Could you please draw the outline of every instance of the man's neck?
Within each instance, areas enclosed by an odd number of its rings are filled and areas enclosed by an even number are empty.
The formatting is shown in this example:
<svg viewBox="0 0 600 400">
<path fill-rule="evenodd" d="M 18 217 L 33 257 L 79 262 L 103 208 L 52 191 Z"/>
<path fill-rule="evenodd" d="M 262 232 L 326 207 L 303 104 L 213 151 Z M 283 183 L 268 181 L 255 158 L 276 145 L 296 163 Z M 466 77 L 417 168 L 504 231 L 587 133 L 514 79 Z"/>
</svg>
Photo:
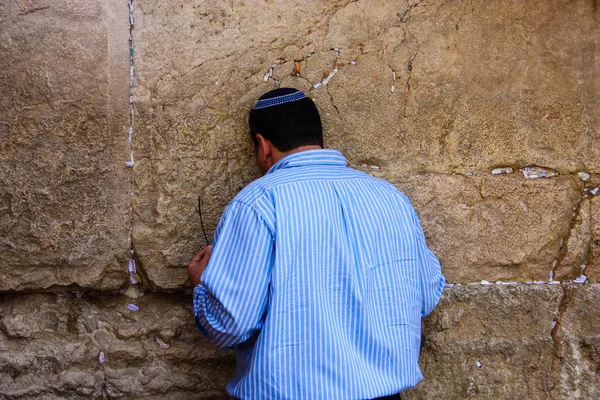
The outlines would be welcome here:
<svg viewBox="0 0 600 400">
<path fill-rule="evenodd" d="M 295 153 L 312 150 L 316 150 L 323 149 L 321 146 L 317 145 L 305 145 L 307 146 L 302 146 L 298 147 L 286 152 L 281 152 L 275 148 L 273 147 L 272 154 L 273 164 L 277 163 L 279 160 L 288 155 Z"/>
</svg>

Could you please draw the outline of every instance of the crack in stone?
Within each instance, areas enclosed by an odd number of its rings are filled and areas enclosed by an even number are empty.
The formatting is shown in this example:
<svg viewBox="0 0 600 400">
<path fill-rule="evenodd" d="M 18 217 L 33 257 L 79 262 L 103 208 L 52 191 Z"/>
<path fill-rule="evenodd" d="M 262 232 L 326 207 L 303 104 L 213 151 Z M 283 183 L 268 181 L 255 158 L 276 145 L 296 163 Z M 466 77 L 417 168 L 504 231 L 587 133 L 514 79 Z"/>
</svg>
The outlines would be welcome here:
<svg viewBox="0 0 600 400">
<path fill-rule="evenodd" d="M 407 113 L 408 101 L 410 96 L 411 88 L 410 82 L 411 80 L 412 62 L 416 56 L 417 54 L 416 52 L 415 54 L 409 63 L 409 70 L 408 77 L 405 88 L 404 99 L 403 116 L 405 119 L 408 118 Z"/>
<path fill-rule="evenodd" d="M 351 1 L 347 3 L 342 5 L 336 6 L 333 7 L 330 12 L 329 17 L 326 22 L 322 22 L 322 24 L 317 26 L 319 29 L 322 25 L 326 27 L 326 31 L 322 37 L 320 45 L 320 49 L 324 49 L 324 43 L 327 38 L 329 34 L 331 25 L 331 21 L 335 16 L 338 12 L 340 10 L 354 3 L 354 1 Z"/>
<path fill-rule="evenodd" d="M 404 29 L 404 35 L 403 42 L 407 40 L 409 35 L 413 37 L 416 43 L 417 50 L 408 62 L 408 78 L 405 87 L 404 97 L 403 116 L 405 119 L 409 117 L 407 115 L 408 101 L 410 96 L 411 88 L 410 84 L 413 66 L 413 63 L 418 54 L 420 49 L 420 45 L 418 40 L 415 36 L 411 34 L 409 29 L 410 13 L 416 7 L 421 3 L 417 3 L 409 7 L 404 13 L 401 18 L 401 22 L 405 22 Z"/>
<path fill-rule="evenodd" d="M 303 76 L 300 74 L 296 75 L 294 75 L 294 76 L 307 82 L 310 85 L 311 89 L 314 85 L 309 79 L 304 76 Z"/>
<path fill-rule="evenodd" d="M 549 390 L 547 388 L 546 397 L 547 400 L 552 399 L 554 390 L 559 386 L 560 378 L 560 362 L 562 358 L 562 346 L 560 342 L 561 337 L 562 319 L 567 308 L 568 304 L 568 295 L 566 285 L 561 285 L 562 293 L 559 299 L 555 318 L 553 321 L 553 326 L 551 330 L 552 346 L 551 373 L 553 381 Z"/>
<path fill-rule="evenodd" d="M 365 21 L 367 22 L 367 26 L 369 27 L 368 31 L 367 38 L 369 41 L 372 37 L 370 30 L 371 24 L 369 24 L 369 19 L 366 13 L 363 8 L 362 8 L 358 5 L 358 1 L 353 1 L 352 3 L 359 9 L 363 16 Z"/>
<path fill-rule="evenodd" d="M 587 245 L 586 252 L 586 257 L 584 266 L 583 266 L 580 274 L 585 275 L 588 265 L 592 264 L 594 260 L 594 255 L 592 250 L 593 244 L 596 240 L 595 231 L 593 228 L 594 225 L 593 220 L 593 216 L 591 200 L 590 201 L 589 223 L 590 229 L 590 239 Z"/>
<path fill-rule="evenodd" d="M 355 0 L 350 3 L 352 3 L 360 10 L 365 20 L 369 21 L 369 19 L 363 8 L 360 7 L 357 0 Z"/>
<path fill-rule="evenodd" d="M 96 389 L 96 391 L 94 394 L 94 398 L 99 398 L 100 396 L 105 397 L 106 397 L 108 393 L 107 386 L 108 381 L 107 376 L 104 365 L 101 366 L 103 380 L 100 387 Z"/>
<path fill-rule="evenodd" d="M 420 1 L 416 3 L 411 5 L 410 3 L 408 6 L 408 7 L 402 15 L 399 15 L 400 21 L 403 22 L 407 22 L 410 17 L 410 13 L 413 9 L 418 7 L 420 5 Z"/>
<path fill-rule="evenodd" d="M 22 16 L 31 14 L 42 10 L 48 9 L 51 7 L 49 6 L 42 6 L 38 7 L 33 7 L 29 9 L 25 10 L 18 15 L 20 15 Z"/>
<path fill-rule="evenodd" d="M 324 85 L 326 89 L 326 91 L 329 97 L 331 103 L 336 112 L 339 119 L 341 120 L 341 116 L 338 108 L 335 104 L 335 103 L 327 85 Z"/>
<path fill-rule="evenodd" d="M 291 76 L 299 78 L 310 84 L 311 89 L 314 85 L 309 79 L 305 77 L 300 69 L 296 70 L 296 64 L 298 63 L 305 62 L 304 72 L 308 70 L 308 62 L 313 53 L 310 53 L 300 58 L 296 58 L 292 59 L 281 58 L 277 59 L 277 66 L 283 65 L 291 61 L 295 63 L 294 71 L 289 75 Z M 275 70 L 274 69 L 275 62 L 270 67 L 271 70 Z M 268 78 L 275 80 L 272 75 Z M 264 76 L 263 79 L 264 81 Z"/>
<path fill-rule="evenodd" d="M 550 279 L 553 280 L 561 266 L 568 252 L 568 243 L 575 229 L 580 215 L 582 203 L 588 198 L 583 193 L 574 208 L 573 214 L 569 224 L 569 228 L 567 234 L 561 238 L 561 242 L 556 259 L 550 273 Z M 591 246 L 591 240 L 589 245 Z M 591 212 L 590 217 L 591 219 Z"/>
</svg>

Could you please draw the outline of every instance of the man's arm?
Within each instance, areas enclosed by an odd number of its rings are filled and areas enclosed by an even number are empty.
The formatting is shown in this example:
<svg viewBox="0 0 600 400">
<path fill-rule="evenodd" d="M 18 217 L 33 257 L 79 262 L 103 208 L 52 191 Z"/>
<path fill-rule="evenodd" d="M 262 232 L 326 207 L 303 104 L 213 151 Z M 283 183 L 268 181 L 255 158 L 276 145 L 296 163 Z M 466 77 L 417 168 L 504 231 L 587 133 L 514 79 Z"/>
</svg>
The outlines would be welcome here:
<svg viewBox="0 0 600 400">
<path fill-rule="evenodd" d="M 247 340 L 253 333 L 261 328 L 268 298 L 269 285 L 274 253 L 274 249 L 272 233 L 254 209 L 243 203 L 233 201 L 227 208 L 219 223 L 212 251 L 206 270 L 201 274 L 200 283 L 194 288 L 194 310 L 196 326 L 202 333 L 219 347 L 232 347 Z"/>
<path fill-rule="evenodd" d="M 426 245 L 424 233 L 421 227 L 417 214 L 413 211 L 413 220 L 416 232 L 417 247 L 419 260 L 422 304 L 422 318 L 430 314 L 438 303 L 444 287 L 445 280 L 442 274 L 441 267 L 438 259 Z"/>
</svg>

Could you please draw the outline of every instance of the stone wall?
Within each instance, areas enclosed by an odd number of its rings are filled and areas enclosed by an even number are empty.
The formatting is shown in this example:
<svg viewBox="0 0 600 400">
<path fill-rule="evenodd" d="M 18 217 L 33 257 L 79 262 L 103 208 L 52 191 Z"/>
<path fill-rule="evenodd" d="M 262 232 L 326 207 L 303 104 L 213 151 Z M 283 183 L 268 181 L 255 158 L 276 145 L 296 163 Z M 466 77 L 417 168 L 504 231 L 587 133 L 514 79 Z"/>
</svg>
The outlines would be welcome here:
<svg viewBox="0 0 600 400">
<path fill-rule="evenodd" d="M 258 176 L 247 128 L 247 112 L 259 95 L 279 85 L 301 88 L 315 101 L 323 117 L 326 147 L 340 149 L 353 166 L 390 181 L 409 196 L 422 221 L 429 245 L 441 259 L 448 286 L 439 307 L 425 322 L 421 362 L 426 379 L 405 396 L 411 399 L 450 398 L 586 399 L 600 397 L 600 197 L 600 46 L 599 7 L 596 1 L 394 1 L 266 1 L 134 0 L 132 21 L 126 0 L 10 0 L 0 3 L 0 399 L 41 398 L 218 398 L 235 368 L 232 353 L 217 351 L 193 329 L 186 263 L 205 242 L 197 209 L 200 194 L 203 218 L 210 240 L 223 208 L 240 189 Z M 126 296 L 130 248 L 146 294 L 136 300 Z"/>
</svg>

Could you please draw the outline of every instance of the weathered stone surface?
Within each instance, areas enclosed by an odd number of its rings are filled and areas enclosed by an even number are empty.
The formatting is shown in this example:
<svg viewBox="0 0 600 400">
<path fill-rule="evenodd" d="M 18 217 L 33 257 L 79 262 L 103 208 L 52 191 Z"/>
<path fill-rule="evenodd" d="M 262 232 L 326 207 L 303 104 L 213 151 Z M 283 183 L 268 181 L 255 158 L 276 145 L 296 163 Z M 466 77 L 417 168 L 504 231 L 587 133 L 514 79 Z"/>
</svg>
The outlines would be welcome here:
<svg viewBox="0 0 600 400">
<path fill-rule="evenodd" d="M 390 25 L 378 24 L 374 18 L 362 17 L 370 31 L 348 17 L 341 23 L 349 38 L 362 31 L 362 41 L 342 41 L 341 47 L 354 45 L 367 54 L 358 58 L 356 67 L 343 68 L 330 83 L 329 90 L 341 117 L 329 119 L 329 132 L 356 162 L 377 158 L 407 172 L 423 170 L 461 172 L 474 169 L 483 170 L 495 165 L 515 165 L 540 164 L 563 170 L 578 168 L 598 169 L 598 111 L 595 106 L 599 93 L 597 60 L 591 50 L 598 39 L 598 27 L 594 20 L 593 4 L 582 2 L 556 2 L 532 5 L 524 3 L 459 2 L 447 3 L 421 1 L 408 9 L 396 5 L 397 19 Z M 355 5 L 375 15 L 382 7 L 374 2 L 360 2 Z M 392 93 L 392 68 L 396 73 L 396 90 Z M 361 70 L 362 57 L 367 57 L 368 67 Z M 330 24 L 330 31 L 336 31 L 335 19 Z M 384 147 L 377 145 L 383 142 L 390 144 Z M 335 42 L 326 42 L 331 48 Z"/>
<path fill-rule="evenodd" d="M 555 269 L 555 279 L 563 281 L 579 278 L 583 274 L 592 281 L 597 282 L 600 278 L 597 265 L 600 260 L 600 222 L 599 215 L 600 211 L 598 199 L 600 187 L 600 175 L 591 175 L 586 179 L 582 199 L 575 209 L 571 224 L 571 229 L 568 236 L 563 244 L 558 263 Z"/>
<path fill-rule="evenodd" d="M 562 399 L 594 399 L 600 397 L 600 338 L 600 311 L 598 307 L 600 303 L 600 284 L 592 285 L 571 285 L 565 286 L 565 292 L 561 304 L 561 313 L 555 337 L 555 351 L 557 359 L 553 369 L 556 385 L 551 392 L 551 398 Z"/>
<path fill-rule="evenodd" d="M 307 90 L 320 109 L 326 130 L 325 145 L 340 149 L 352 163 L 378 166 L 388 175 L 405 182 L 424 172 L 442 183 L 448 174 L 488 174 L 494 167 L 538 165 L 557 170 L 561 175 L 600 171 L 598 133 L 600 86 L 594 48 L 599 34 L 591 2 L 559 2 L 530 5 L 524 3 L 397 1 L 314 1 L 309 8 L 290 1 L 271 4 L 139 0 L 137 4 L 136 43 L 136 152 L 134 212 L 135 216 L 134 243 L 141 266 L 152 287 L 173 288 L 186 284 L 185 264 L 204 243 L 196 210 L 196 194 L 202 193 L 205 222 L 211 235 L 225 205 L 241 187 L 257 176 L 247 132 L 247 113 L 258 95 L 274 87 L 274 82 Z M 421 214 L 434 248 L 439 251 L 450 277 L 456 281 L 507 279 L 547 279 L 560 250 L 560 239 L 568 236 L 575 190 L 562 178 L 551 183 L 512 184 L 500 178 L 484 181 L 490 198 L 478 202 L 476 185 L 458 178 L 451 199 L 435 198 L 432 207 Z M 460 210 L 456 200 L 472 196 L 472 210 Z M 338 73 L 325 85 L 309 90 L 336 69 Z M 421 196 L 416 188 L 411 192 L 418 207 Z M 294 75 L 295 62 L 300 62 L 300 77 Z M 274 64 L 272 78 L 267 74 Z"/>
<path fill-rule="evenodd" d="M 288 29 L 289 20 L 278 23 L 276 29 L 267 28 L 278 14 L 292 18 L 298 32 L 307 31 L 325 16 L 328 5 L 324 2 L 319 6 L 306 8 L 305 19 L 290 14 L 287 6 L 274 5 L 264 10 L 240 3 L 231 8 L 228 4 L 211 2 L 171 5 L 162 2 L 140 1 L 135 37 L 137 58 L 136 115 L 137 124 L 135 145 L 138 162 L 134 168 L 135 184 L 134 209 L 135 214 L 134 243 L 140 266 L 152 286 L 167 288 L 180 287 L 187 281 L 185 266 L 198 247 L 205 245 L 200 226 L 197 197 L 201 194 L 203 201 L 203 218 L 210 237 L 226 204 L 246 184 L 259 175 L 253 157 L 253 148 L 247 132 L 247 113 L 258 96 L 273 87 L 273 82 L 263 83 L 263 76 L 277 59 L 284 43 L 291 41 L 285 36 L 302 37 Z M 166 52 L 162 38 L 170 34 L 178 43 Z M 272 50 L 265 44 L 279 39 L 281 45 Z M 284 68 L 276 67 L 275 78 Z M 302 49 L 306 46 L 296 42 L 296 48 Z"/>
<path fill-rule="evenodd" d="M 592 231 L 590 246 L 590 253 L 589 251 L 590 258 L 588 261 L 588 265 L 585 271 L 586 276 L 591 280 L 595 282 L 600 282 L 600 197 L 596 197 L 591 200 L 591 210 L 590 215 L 591 219 Z"/>
<path fill-rule="evenodd" d="M 428 244 L 439 258 L 448 281 L 464 283 L 487 281 L 517 281 L 548 280 L 555 260 L 559 257 L 563 238 L 568 236 L 573 210 L 582 197 L 575 179 L 569 176 L 544 179 L 526 179 L 520 174 L 494 176 L 490 174 L 469 176 L 429 174 L 419 175 L 408 179 L 381 171 L 375 174 L 384 176 L 391 181 L 411 199 L 420 217 Z"/>
<path fill-rule="evenodd" d="M 592 259 L 590 254 L 592 237 L 591 226 L 591 199 L 585 198 L 576 206 L 572 220 L 569 234 L 562 246 L 563 248 L 562 254 L 559 254 L 559 260 L 554 272 L 554 279 L 561 281 L 578 278 L 585 271 L 587 264 Z"/>
<path fill-rule="evenodd" d="M 192 321 L 190 296 L 148 293 L 135 301 L 123 296 L 86 294 L 81 299 L 71 293 L 0 295 L 0 398 L 16 399 L 35 398 L 128 398 L 182 399 L 187 398 L 225 398 L 224 386 L 234 373 L 235 361 L 231 352 L 217 350 L 196 331 Z M 421 364 L 425 380 L 404 396 L 409 399 L 523 398 L 546 399 L 595 398 L 600 385 L 596 372 L 600 365 L 598 342 L 600 315 L 595 305 L 600 299 L 600 285 L 520 285 L 516 286 L 496 285 L 488 286 L 466 285 L 447 288 L 438 307 L 424 324 Z M 128 303 L 136 303 L 141 309 L 135 313 L 126 309 Z M 99 363 L 99 353 L 104 352 L 104 364 Z M 170 347 L 162 349 L 156 338 Z"/>
<path fill-rule="evenodd" d="M 11 1 L 0 3 L 0 291 L 43 289 L 56 286 L 93 287 L 99 289 L 118 288 L 126 278 L 126 258 L 128 253 L 129 203 L 129 172 L 124 164 L 128 157 L 127 141 L 128 117 L 128 81 L 127 8 L 119 1 Z"/>
<path fill-rule="evenodd" d="M 87 398 L 145 398 L 166 399 L 213 398 L 224 397 L 224 385 L 233 375 L 235 363 L 230 352 L 218 351 L 194 329 L 190 296 L 148 294 L 134 301 L 124 296 L 105 296 L 86 295 L 80 299 L 71 294 L 0 295 L 0 398 L 15 399 L 46 398 L 80 399 Z M 136 313 L 126 308 L 128 303 L 135 303 L 141 308 Z M 160 346 L 156 338 L 168 345 L 166 349 Z M 104 364 L 99 361 L 100 351 L 104 353 Z"/>
<path fill-rule="evenodd" d="M 467 398 L 532 399 L 545 399 L 552 382 L 551 370 L 552 366 L 553 344 L 551 334 L 562 289 L 553 285 L 523 285 L 515 286 L 496 285 L 492 286 L 459 286 L 446 291 L 439 306 L 426 321 L 424 329 L 424 341 L 420 361 L 425 379 L 403 397 L 410 399 L 463 399 Z"/>
<path fill-rule="evenodd" d="M 130 183 L 133 189 L 133 243 L 145 285 L 155 288 L 181 288 L 187 284 L 185 265 L 204 241 L 197 210 L 199 193 L 209 240 L 226 203 L 246 184 L 258 176 L 247 131 L 247 114 L 257 97 L 277 84 L 303 89 L 315 100 L 324 121 L 326 146 L 340 149 L 352 164 L 391 181 L 412 198 L 431 246 L 441 259 L 446 277 L 452 282 L 548 280 L 550 271 L 563 282 L 577 278 L 583 264 L 589 281 L 600 281 L 600 195 L 590 192 L 600 185 L 600 149 L 599 8 L 591 1 L 518 2 L 401 0 L 237 2 L 135 0 L 135 117 L 133 182 L 123 162 L 128 160 L 128 9 L 125 1 L 67 0 L 8 1 L 0 3 L 0 292 L 85 287 L 101 290 L 120 288 L 125 282 L 129 240 Z M 0 399 L 153 398 L 157 399 L 226 398 L 224 386 L 234 373 L 235 361 L 231 352 L 219 352 L 193 329 L 190 296 L 149 293 L 137 300 L 105 294 L 0 294 Z M 404 397 L 412 399 L 463 398 L 587 399 L 600 397 L 599 284 L 459 286 L 446 290 L 440 305 L 425 324 L 421 362 L 426 380 Z M 558 177 L 528 180 L 517 171 L 527 165 L 556 169 Z M 514 174 L 493 176 L 491 169 L 512 166 Z M 131 301 L 140 306 L 138 313 L 125 309 Z M 584 183 L 577 175 L 579 171 L 591 175 Z M 313 88 L 334 72 L 328 84 Z"/>
<path fill-rule="evenodd" d="M 596 175 L 592 179 L 589 186 L 590 190 L 590 227 L 591 229 L 588 256 L 586 264 L 585 274 L 591 281 L 600 282 L 600 176 Z"/>
</svg>

